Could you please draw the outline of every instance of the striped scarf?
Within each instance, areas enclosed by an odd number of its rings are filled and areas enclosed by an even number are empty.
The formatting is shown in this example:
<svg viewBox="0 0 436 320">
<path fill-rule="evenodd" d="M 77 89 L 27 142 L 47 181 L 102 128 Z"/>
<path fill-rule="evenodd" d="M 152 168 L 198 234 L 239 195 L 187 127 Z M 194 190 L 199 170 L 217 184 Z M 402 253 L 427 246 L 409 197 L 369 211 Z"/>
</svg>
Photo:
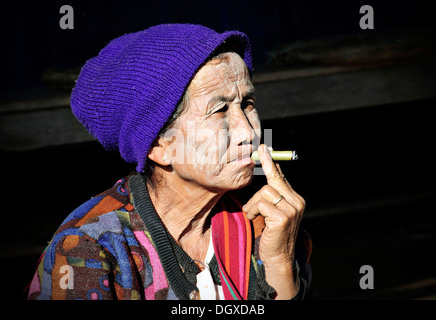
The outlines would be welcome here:
<svg viewBox="0 0 436 320">
<path fill-rule="evenodd" d="M 217 260 L 224 294 L 226 300 L 247 300 L 249 290 L 250 268 L 252 249 L 252 233 L 250 221 L 247 218 L 245 213 L 241 212 L 229 212 L 222 201 L 222 210 L 212 218 L 212 231 L 213 237 L 212 239 Z M 237 199 L 232 197 L 235 202 L 241 207 Z"/>
</svg>

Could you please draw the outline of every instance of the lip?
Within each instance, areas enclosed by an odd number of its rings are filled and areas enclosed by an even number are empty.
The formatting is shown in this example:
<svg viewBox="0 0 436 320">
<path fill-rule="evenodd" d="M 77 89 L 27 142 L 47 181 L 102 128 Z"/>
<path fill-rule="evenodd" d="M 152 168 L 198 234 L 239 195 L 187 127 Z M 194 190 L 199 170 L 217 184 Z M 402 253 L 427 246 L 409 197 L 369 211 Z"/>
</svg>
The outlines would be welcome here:
<svg viewBox="0 0 436 320">
<path fill-rule="evenodd" d="M 241 146 L 240 147 L 239 145 L 237 149 L 232 149 L 232 151 L 228 150 L 228 154 L 225 157 L 232 160 L 227 161 L 228 164 L 251 164 L 255 165 L 255 162 L 252 160 L 251 155 L 255 147 L 251 144 L 245 144 Z"/>
<path fill-rule="evenodd" d="M 238 157 L 238 158 L 231 161 L 228 163 L 237 164 L 242 164 L 240 165 L 247 164 L 255 164 L 250 155 L 243 155 L 245 156 Z"/>
</svg>

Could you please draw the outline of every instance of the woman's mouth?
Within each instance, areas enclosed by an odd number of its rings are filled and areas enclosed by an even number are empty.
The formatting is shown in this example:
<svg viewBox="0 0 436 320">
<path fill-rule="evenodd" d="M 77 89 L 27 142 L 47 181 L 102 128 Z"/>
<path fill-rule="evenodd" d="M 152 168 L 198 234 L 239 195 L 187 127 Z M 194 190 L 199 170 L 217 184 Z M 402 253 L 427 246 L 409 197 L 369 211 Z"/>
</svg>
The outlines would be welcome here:
<svg viewBox="0 0 436 320">
<path fill-rule="evenodd" d="M 254 160 L 250 157 L 250 154 L 249 154 L 242 156 L 235 159 L 229 162 L 232 164 L 243 165 L 247 165 L 251 164 L 255 165 L 255 164 Z"/>
</svg>

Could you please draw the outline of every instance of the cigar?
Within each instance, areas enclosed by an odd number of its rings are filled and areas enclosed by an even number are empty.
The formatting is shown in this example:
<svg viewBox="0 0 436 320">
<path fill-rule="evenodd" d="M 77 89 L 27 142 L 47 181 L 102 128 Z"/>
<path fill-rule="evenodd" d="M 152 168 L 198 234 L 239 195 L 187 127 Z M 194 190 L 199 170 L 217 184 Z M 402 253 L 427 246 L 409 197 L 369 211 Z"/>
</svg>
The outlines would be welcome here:
<svg viewBox="0 0 436 320">
<path fill-rule="evenodd" d="M 273 160 L 278 161 L 287 161 L 296 160 L 299 158 L 298 157 L 295 151 L 275 151 L 270 150 L 271 155 Z M 254 151 L 251 156 L 252 159 L 256 161 L 260 160 L 259 159 L 258 152 L 256 151 Z"/>
</svg>

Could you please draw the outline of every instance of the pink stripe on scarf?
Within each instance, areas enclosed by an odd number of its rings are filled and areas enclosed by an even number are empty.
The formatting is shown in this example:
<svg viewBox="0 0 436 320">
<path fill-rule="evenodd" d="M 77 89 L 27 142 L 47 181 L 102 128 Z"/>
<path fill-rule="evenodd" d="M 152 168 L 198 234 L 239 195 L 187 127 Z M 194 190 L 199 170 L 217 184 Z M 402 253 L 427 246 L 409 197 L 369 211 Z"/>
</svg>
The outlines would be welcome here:
<svg viewBox="0 0 436 320">
<path fill-rule="evenodd" d="M 147 300 L 155 300 L 155 293 L 160 290 L 168 287 L 168 285 L 165 274 L 156 250 L 148 238 L 143 231 L 134 231 L 134 235 L 139 242 L 147 251 L 149 255 L 150 262 L 153 270 L 153 283 L 148 287 L 144 289 L 145 295 Z"/>
<path fill-rule="evenodd" d="M 38 275 L 38 272 L 36 272 L 32 281 L 30 287 L 28 295 L 30 296 L 32 293 L 36 292 L 40 292 L 41 290 L 40 283 Z"/>
<path fill-rule="evenodd" d="M 237 245 L 239 250 L 239 258 L 238 260 L 239 264 L 238 269 L 240 274 L 239 278 L 240 282 L 239 288 L 241 296 L 245 298 L 245 292 L 244 278 L 245 268 L 245 256 L 246 256 L 245 252 L 246 248 L 245 229 L 245 221 L 241 221 L 241 218 L 239 214 L 233 214 L 237 221 L 238 233 L 238 241 Z"/>
</svg>

